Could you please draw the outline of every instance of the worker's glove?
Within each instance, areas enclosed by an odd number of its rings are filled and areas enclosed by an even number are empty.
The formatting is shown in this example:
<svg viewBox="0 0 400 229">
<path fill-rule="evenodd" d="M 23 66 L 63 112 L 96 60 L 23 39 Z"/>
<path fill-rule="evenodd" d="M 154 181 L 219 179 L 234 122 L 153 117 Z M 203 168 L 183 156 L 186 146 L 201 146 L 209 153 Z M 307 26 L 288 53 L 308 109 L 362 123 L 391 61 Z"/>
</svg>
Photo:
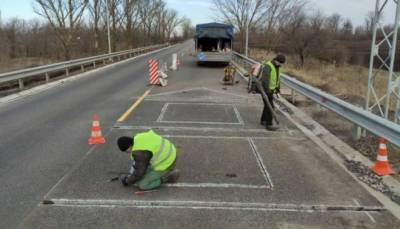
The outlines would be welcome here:
<svg viewBox="0 0 400 229">
<path fill-rule="evenodd" d="M 128 186 L 127 179 L 128 177 L 125 175 L 121 175 L 120 178 L 121 182 L 124 186 Z"/>
</svg>

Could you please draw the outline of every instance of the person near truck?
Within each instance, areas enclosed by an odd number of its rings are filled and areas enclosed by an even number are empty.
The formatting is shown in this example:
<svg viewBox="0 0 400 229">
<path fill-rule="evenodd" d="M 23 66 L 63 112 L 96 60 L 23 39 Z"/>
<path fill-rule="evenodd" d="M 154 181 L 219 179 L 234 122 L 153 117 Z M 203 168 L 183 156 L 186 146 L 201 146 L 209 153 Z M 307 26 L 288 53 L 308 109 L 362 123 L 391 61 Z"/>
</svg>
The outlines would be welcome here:
<svg viewBox="0 0 400 229">
<path fill-rule="evenodd" d="M 117 143 L 120 150 L 129 154 L 132 161 L 132 165 L 130 170 L 129 175 L 122 175 L 120 179 L 123 185 L 127 186 L 135 184 L 140 190 L 150 190 L 158 188 L 164 183 L 176 182 L 179 176 L 179 170 L 174 169 L 175 167 L 177 157 L 176 148 L 173 143 L 151 130 L 145 132 L 139 133 L 131 137 L 125 136 L 118 138 Z"/>
<path fill-rule="evenodd" d="M 276 94 L 279 96 L 280 92 L 280 75 L 279 71 L 281 66 L 286 63 L 286 58 L 283 54 L 278 54 L 275 58 L 270 61 L 265 61 L 263 64 L 263 69 L 261 77 L 261 82 L 262 86 L 266 93 L 270 104 L 272 108 L 274 108 L 273 95 Z M 267 130 L 274 131 L 279 128 L 273 124 L 273 119 L 272 112 L 267 105 L 265 100 L 263 98 L 264 106 L 260 122 Z"/>
</svg>

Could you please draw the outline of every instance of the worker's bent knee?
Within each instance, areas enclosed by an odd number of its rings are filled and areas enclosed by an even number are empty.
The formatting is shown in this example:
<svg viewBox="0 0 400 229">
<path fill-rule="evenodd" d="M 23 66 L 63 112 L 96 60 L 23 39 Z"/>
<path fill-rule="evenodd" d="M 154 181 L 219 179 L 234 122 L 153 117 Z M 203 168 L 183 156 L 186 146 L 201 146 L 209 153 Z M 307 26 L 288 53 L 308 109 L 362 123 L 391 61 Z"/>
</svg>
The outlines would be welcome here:
<svg viewBox="0 0 400 229">
<path fill-rule="evenodd" d="M 140 181 L 138 185 L 139 189 L 144 190 L 149 190 L 157 188 L 161 186 L 161 179 L 157 179 L 150 181 L 145 181 L 141 182 Z"/>
</svg>

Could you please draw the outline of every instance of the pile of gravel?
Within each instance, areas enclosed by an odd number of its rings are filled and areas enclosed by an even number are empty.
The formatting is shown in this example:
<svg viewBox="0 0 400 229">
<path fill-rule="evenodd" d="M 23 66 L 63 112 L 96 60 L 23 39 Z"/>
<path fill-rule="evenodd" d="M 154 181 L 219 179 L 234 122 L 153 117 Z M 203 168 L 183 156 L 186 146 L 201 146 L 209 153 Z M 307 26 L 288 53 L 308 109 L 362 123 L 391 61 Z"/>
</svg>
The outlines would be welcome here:
<svg viewBox="0 0 400 229">
<path fill-rule="evenodd" d="M 373 161 L 375 161 L 375 160 L 377 156 L 377 152 L 378 148 L 379 138 L 375 136 L 368 136 L 364 137 L 361 137 L 359 140 L 355 141 L 353 145 L 355 149 L 363 155 L 367 157 Z"/>
<path fill-rule="evenodd" d="M 371 169 L 364 165 L 360 162 L 351 160 L 346 160 L 345 162 L 345 166 L 346 166 L 348 170 L 355 174 L 359 180 L 360 180 L 375 190 L 385 194 L 386 195 L 390 198 L 396 203 L 400 205 L 400 193 L 394 193 L 390 190 L 388 186 L 383 183 L 383 179 L 379 176 L 374 173 Z"/>
</svg>

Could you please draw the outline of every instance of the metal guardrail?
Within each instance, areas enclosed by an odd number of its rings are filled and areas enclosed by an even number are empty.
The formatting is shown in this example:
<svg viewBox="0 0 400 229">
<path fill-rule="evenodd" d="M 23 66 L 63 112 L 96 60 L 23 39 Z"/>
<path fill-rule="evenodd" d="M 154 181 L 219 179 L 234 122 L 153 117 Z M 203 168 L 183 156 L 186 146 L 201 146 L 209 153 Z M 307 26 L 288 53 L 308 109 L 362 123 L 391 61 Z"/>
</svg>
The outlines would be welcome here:
<svg viewBox="0 0 400 229">
<path fill-rule="evenodd" d="M 90 64 L 93 64 L 93 67 L 96 67 L 96 62 L 103 61 L 104 65 L 107 60 L 118 58 L 119 61 L 123 56 L 129 56 L 129 57 L 144 53 L 149 51 L 168 46 L 168 44 L 162 44 L 160 45 L 156 45 L 140 48 L 129 50 L 122 51 L 113 53 L 78 59 L 58 63 L 42 66 L 36 67 L 10 72 L 0 74 L 0 84 L 4 83 L 18 80 L 20 89 L 23 89 L 24 85 L 23 79 L 36 76 L 41 77 L 45 74 L 46 80 L 47 83 L 50 80 L 49 73 L 52 72 L 65 70 L 65 73 L 68 77 L 70 68 L 80 66 L 82 71 L 84 71 L 84 67 Z"/>
<path fill-rule="evenodd" d="M 297 80 L 285 74 L 281 74 L 281 83 L 302 94 L 308 98 L 334 112 L 357 125 L 373 133 L 384 138 L 395 145 L 400 146 L 400 125 L 383 118 L 377 115 L 371 113 L 361 108 L 346 102 L 318 89 Z M 257 62 L 234 51 L 232 59 L 235 65 L 239 65 L 243 69 L 249 73 L 252 65 L 257 63 Z"/>
</svg>

